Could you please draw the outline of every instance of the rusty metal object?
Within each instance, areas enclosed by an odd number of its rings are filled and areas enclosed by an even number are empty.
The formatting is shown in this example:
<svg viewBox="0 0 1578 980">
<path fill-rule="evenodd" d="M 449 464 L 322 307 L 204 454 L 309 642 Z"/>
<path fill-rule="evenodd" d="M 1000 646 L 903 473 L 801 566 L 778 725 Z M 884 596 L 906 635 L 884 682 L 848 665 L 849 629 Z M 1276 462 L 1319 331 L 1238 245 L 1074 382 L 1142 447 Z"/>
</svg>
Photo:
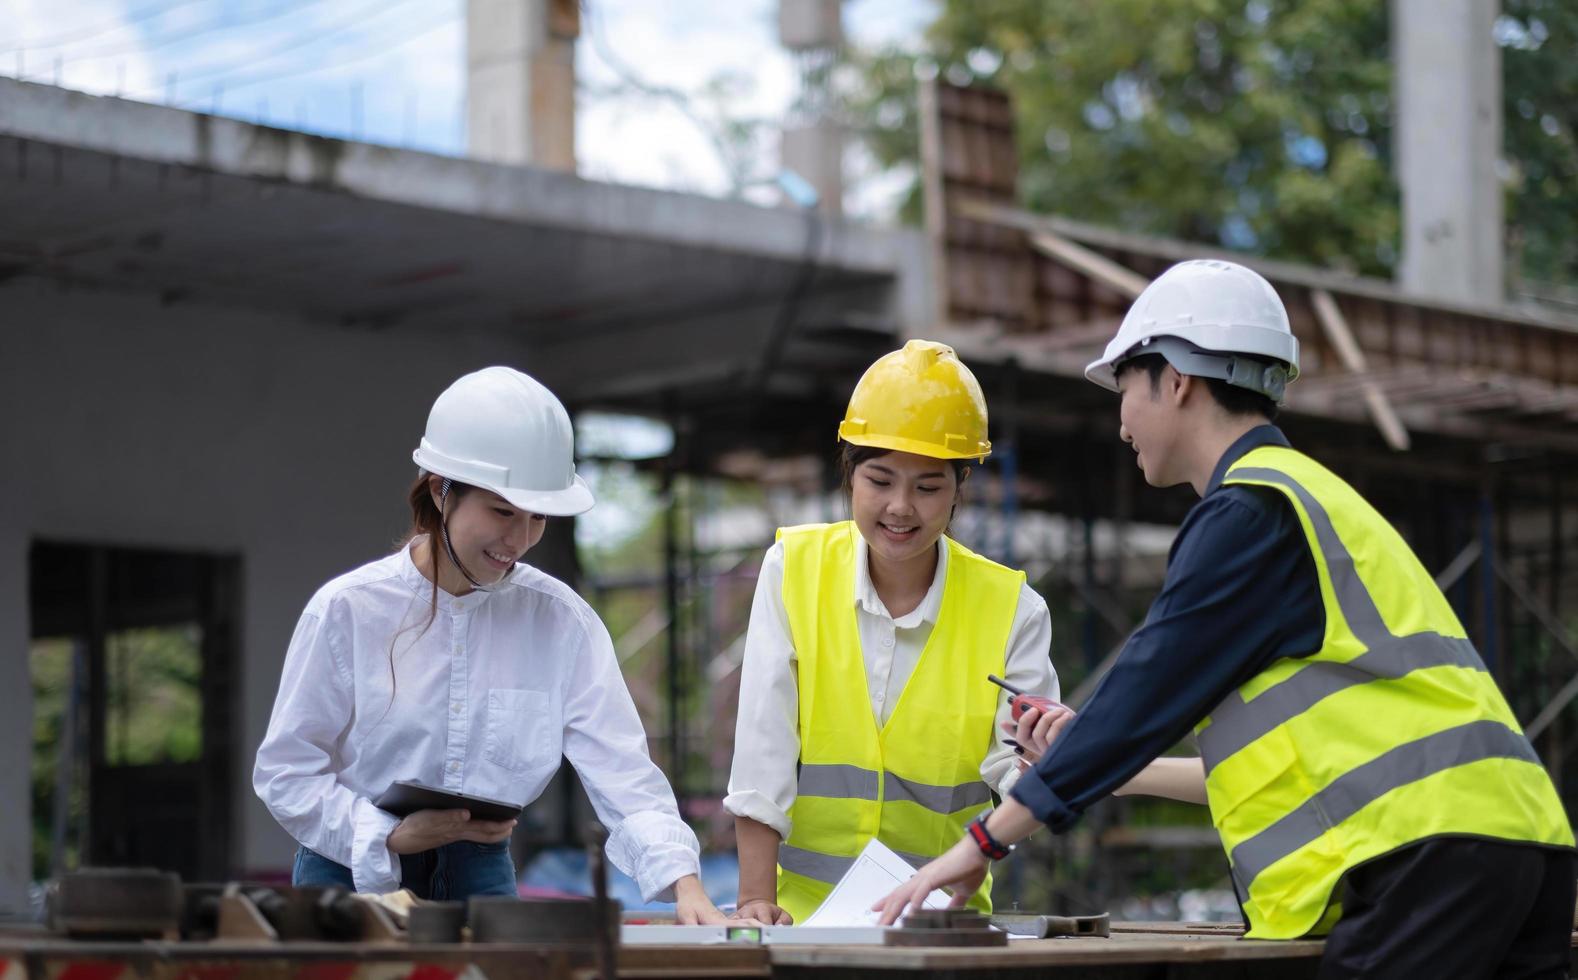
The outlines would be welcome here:
<svg viewBox="0 0 1578 980">
<path fill-rule="evenodd" d="M 474 896 L 468 900 L 468 919 L 473 943 L 545 943 L 593 946 L 599 941 L 598 918 L 594 902 L 583 900 L 520 900 L 506 896 Z M 603 932 L 616 937 L 620 923 L 618 902 L 609 902 L 613 909 L 603 917 Z"/>
<path fill-rule="evenodd" d="M 178 938 L 184 901 L 179 876 L 154 869 L 85 868 L 64 875 L 54 883 L 48 898 L 48 917 L 51 929 L 75 938 L 99 939 L 144 938 Z"/>
<path fill-rule="evenodd" d="M 1040 938 L 1064 936 L 1108 938 L 1111 932 L 1110 919 L 1107 913 L 1085 916 L 1066 916 L 1002 913 L 992 915 L 990 921 L 992 925 L 1010 934 Z"/>
<path fill-rule="evenodd" d="M 594 820 L 586 826 L 583 837 L 588 854 L 589 869 L 594 887 L 594 913 L 598 921 L 611 924 L 599 933 L 597 945 L 597 958 L 599 974 L 602 980 L 618 980 L 617 952 L 622 915 L 618 902 L 611 903 L 608 895 L 605 847 L 608 836 L 606 828 Z"/>
<path fill-rule="evenodd" d="M 890 946 L 965 946 L 974 947 L 1007 946 L 1007 933 L 992 929 L 988 919 L 974 909 L 921 909 L 907 915 L 902 919 L 900 928 L 888 931 L 884 937 L 884 944 Z"/>
<path fill-rule="evenodd" d="M 361 938 L 362 919 L 354 898 L 343 889 L 332 887 L 252 887 L 243 889 L 243 895 L 253 903 L 283 941 L 316 940 L 352 941 Z"/>
<path fill-rule="evenodd" d="M 220 900 L 226 886 L 220 883 L 185 883 L 182 887 L 182 911 L 180 925 L 181 939 L 190 941 L 204 941 L 213 939 L 219 933 Z"/>
<path fill-rule="evenodd" d="M 412 907 L 408 915 L 407 936 L 410 943 L 458 943 L 463 940 L 467 913 L 466 903 L 459 901 L 442 901 L 438 902 L 426 902 Z"/>
<path fill-rule="evenodd" d="M 218 937 L 228 939 L 275 939 L 283 941 L 329 941 L 348 942 L 387 940 L 399 934 L 379 910 L 339 887 L 298 887 L 233 884 L 226 887 L 218 902 Z"/>
</svg>

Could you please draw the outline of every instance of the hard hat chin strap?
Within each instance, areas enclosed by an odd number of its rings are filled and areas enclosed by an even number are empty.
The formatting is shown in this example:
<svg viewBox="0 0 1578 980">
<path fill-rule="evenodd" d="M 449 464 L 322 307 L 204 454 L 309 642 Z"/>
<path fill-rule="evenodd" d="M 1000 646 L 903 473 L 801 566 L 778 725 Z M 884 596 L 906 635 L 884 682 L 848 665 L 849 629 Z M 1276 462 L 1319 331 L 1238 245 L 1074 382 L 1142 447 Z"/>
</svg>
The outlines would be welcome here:
<svg viewBox="0 0 1578 980">
<path fill-rule="evenodd" d="M 454 552 L 447 529 L 447 499 L 452 486 L 452 481 L 447 477 L 442 480 L 440 488 L 440 533 L 448 558 L 467 581 L 476 591 L 490 591 L 491 587 L 478 582 L 469 572 Z"/>
</svg>

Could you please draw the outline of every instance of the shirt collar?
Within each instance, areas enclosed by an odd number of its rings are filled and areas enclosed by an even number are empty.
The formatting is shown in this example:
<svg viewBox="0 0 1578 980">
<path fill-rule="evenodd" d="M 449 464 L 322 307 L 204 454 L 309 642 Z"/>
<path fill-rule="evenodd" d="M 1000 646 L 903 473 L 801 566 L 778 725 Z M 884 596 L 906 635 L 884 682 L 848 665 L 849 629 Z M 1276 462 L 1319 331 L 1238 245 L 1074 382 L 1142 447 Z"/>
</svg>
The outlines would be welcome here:
<svg viewBox="0 0 1578 980">
<path fill-rule="evenodd" d="M 415 564 L 411 553 L 416 545 L 425 539 L 426 535 L 419 535 L 401 549 L 399 560 L 399 575 L 412 589 L 423 602 L 429 601 L 435 591 L 431 582 Z M 453 613 L 468 611 L 485 601 L 498 586 L 485 590 L 474 590 L 464 595 L 456 596 L 450 594 L 442 588 L 436 589 L 437 607 Z M 501 580 L 500 585 L 516 573 L 513 569 Z"/>
<path fill-rule="evenodd" d="M 934 577 L 926 594 L 916 609 L 902 617 L 894 618 L 885 607 L 870 579 L 868 545 L 858 531 L 854 536 L 855 571 L 854 594 L 855 605 L 870 614 L 890 619 L 903 628 L 911 628 L 922 622 L 935 624 L 940 608 L 947 567 L 948 555 L 945 538 L 940 536 L 937 542 L 938 559 Z"/>
<path fill-rule="evenodd" d="M 1228 469 L 1251 450 L 1265 446 L 1290 447 L 1290 442 L 1276 425 L 1268 423 L 1253 428 L 1238 438 L 1225 452 L 1215 467 L 1205 492 L 1209 494 L 1218 488 L 1223 480 Z"/>
</svg>

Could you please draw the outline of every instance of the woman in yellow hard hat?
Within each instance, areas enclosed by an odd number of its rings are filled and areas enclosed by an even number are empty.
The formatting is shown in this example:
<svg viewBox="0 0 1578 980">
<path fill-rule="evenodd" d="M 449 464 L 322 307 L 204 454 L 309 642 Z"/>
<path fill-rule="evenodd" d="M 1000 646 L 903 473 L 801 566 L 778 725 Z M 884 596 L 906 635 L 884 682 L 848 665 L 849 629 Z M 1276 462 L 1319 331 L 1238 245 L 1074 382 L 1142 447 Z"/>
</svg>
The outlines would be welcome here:
<svg viewBox="0 0 1578 980">
<path fill-rule="evenodd" d="M 806 920 L 870 841 L 878 840 L 918 867 L 945 851 L 1016 779 L 1020 770 L 997 728 L 1012 717 L 1005 693 L 987 681 L 987 674 L 1004 676 L 1023 691 L 1057 700 L 1059 684 L 1049 659 L 1050 621 L 1045 603 L 1026 583 L 1025 575 L 978 556 L 945 535 L 973 461 L 990 454 L 985 400 L 974 376 L 946 345 L 917 339 L 874 362 L 856 386 L 840 429 L 844 480 L 852 521 L 782 528 L 762 564 L 746 639 L 734 760 L 725 807 L 736 819 L 740 859 L 739 915 L 774 923 Z M 972 906 L 990 910 L 990 880 L 971 899 Z M 1042 735 L 1062 718 L 1062 709 L 1045 714 Z"/>
</svg>

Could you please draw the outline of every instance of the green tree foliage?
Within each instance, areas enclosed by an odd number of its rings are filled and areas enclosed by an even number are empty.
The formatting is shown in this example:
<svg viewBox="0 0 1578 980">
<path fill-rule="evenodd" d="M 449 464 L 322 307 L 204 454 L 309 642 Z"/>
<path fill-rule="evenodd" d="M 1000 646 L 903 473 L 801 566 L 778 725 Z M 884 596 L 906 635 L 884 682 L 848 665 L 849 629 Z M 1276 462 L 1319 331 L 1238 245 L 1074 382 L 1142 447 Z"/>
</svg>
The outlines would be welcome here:
<svg viewBox="0 0 1578 980">
<path fill-rule="evenodd" d="M 1504 82 L 1504 152 L 1513 169 L 1507 212 L 1509 238 L 1525 278 L 1578 285 L 1578 116 L 1578 3 L 1573 0 L 1503 0 L 1497 39 L 1502 43 Z"/>
<path fill-rule="evenodd" d="M 1388 5 L 1362 0 L 1119 0 L 1081 4 L 1043 0 L 945 0 L 922 53 L 888 51 L 856 55 L 855 116 L 876 122 L 867 134 L 875 157 L 890 165 L 916 160 L 915 73 L 936 71 L 953 83 L 981 80 L 1007 90 L 1015 99 L 1020 147 L 1020 195 L 1031 208 L 1136 231 L 1175 237 L 1372 274 L 1390 275 L 1399 253 L 1399 195 L 1391 170 L 1392 96 Z M 1573 97 L 1578 65 L 1571 59 L 1578 9 L 1572 0 L 1508 0 L 1498 29 L 1507 75 L 1507 147 L 1515 173 L 1507 215 L 1513 239 L 1522 243 L 1530 272 L 1544 278 L 1578 279 L 1573 223 L 1578 220 L 1578 183 L 1572 148 Z M 913 194 L 905 214 L 919 216 Z"/>
</svg>

